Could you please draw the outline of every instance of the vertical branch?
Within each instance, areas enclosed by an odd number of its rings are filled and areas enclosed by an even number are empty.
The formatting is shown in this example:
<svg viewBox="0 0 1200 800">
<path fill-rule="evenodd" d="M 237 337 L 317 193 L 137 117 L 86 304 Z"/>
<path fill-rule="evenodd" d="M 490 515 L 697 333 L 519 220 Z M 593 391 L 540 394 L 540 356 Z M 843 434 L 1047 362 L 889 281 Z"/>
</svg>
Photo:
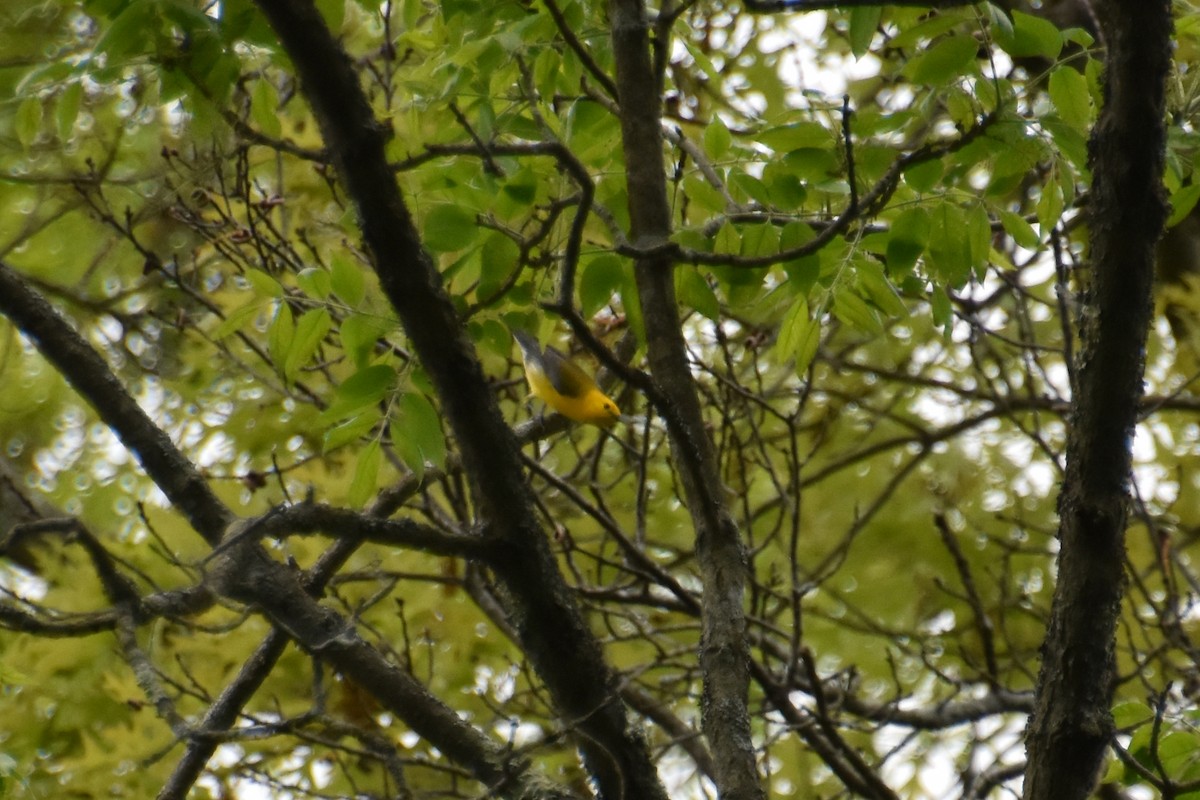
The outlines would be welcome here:
<svg viewBox="0 0 1200 800">
<path fill-rule="evenodd" d="M 1115 678 L 1115 632 L 1124 585 L 1124 543 L 1133 434 L 1142 387 L 1145 345 L 1151 314 L 1154 249 L 1166 216 L 1161 179 L 1165 152 L 1165 88 L 1171 53 L 1170 3 L 1165 0 L 1105 0 L 1096 4 L 1108 41 L 1105 100 L 1090 146 L 1094 179 L 1089 207 L 1093 284 L 1084 303 L 1079 366 L 1068 435 L 1066 476 L 1060 498 L 1059 571 L 1037 688 L 1037 701 L 1027 732 L 1028 768 L 1023 796 L 1029 800 L 1070 800 L 1089 796 L 1114 732 L 1110 710 Z"/>
<path fill-rule="evenodd" d="M 749 660 L 743 604 L 747 572 L 746 555 L 737 528 L 724 499 L 709 434 L 704 428 L 701 406 L 689 367 L 674 287 L 674 263 L 669 252 L 637 257 L 635 273 L 645 323 L 649 361 L 654 381 L 665 402 L 659 410 L 665 417 L 697 535 L 697 551 L 704 589 L 703 636 L 700 659 L 703 676 L 702 713 L 704 731 L 712 750 L 718 791 L 723 798 L 751 799 L 765 796 L 757 774 L 748 710 Z M 642 249 L 668 241 L 672 229 L 662 138 L 661 99 L 652 59 L 647 12 L 641 0 L 611 0 L 610 13 L 633 243 Z M 658 41 L 657 47 L 669 49 L 668 42 Z"/>
<path fill-rule="evenodd" d="M 859 210 L 859 203 L 853 146 L 850 123 L 852 112 L 850 104 L 850 97 L 847 93 L 843 98 L 842 115 L 842 132 L 845 152 L 847 171 L 847 177 L 850 193 L 850 200 L 847 213 L 851 215 L 857 214 Z"/>
</svg>

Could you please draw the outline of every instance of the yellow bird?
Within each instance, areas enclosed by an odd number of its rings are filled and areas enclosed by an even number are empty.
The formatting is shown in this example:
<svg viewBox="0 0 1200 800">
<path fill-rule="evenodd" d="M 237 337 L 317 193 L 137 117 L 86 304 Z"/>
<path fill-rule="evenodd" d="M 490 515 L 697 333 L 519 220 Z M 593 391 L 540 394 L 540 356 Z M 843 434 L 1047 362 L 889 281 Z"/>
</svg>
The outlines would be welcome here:
<svg viewBox="0 0 1200 800">
<path fill-rule="evenodd" d="M 600 390 L 593 378 L 553 347 L 546 347 L 544 352 L 536 339 L 524 331 L 514 329 L 513 334 L 522 350 L 525 373 L 531 392 L 557 412 L 577 422 L 591 423 L 608 429 L 620 419 L 620 412 L 616 404 Z"/>
</svg>

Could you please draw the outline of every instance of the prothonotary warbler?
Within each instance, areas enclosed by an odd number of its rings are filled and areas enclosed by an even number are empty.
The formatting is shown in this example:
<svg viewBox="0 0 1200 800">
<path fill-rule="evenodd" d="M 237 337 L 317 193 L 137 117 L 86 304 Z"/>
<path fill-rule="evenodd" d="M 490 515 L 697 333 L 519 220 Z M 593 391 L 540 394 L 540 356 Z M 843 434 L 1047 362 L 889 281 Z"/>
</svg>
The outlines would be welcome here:
<svg viewBox="0 0 1200 800">
<path fill-rule="evenodd" d="M 532 394 L 564 416 L 578 422 L 591 423 L 608 429 L 620 419 L 620 412 L 616 404 L 600 390 L 593 378 L 553 347 L 546 347 L 544 352 L 536 339 L 525 331 L 514 330 L 513 334 L 521 348 L 526 377 Z"/>
</svg>

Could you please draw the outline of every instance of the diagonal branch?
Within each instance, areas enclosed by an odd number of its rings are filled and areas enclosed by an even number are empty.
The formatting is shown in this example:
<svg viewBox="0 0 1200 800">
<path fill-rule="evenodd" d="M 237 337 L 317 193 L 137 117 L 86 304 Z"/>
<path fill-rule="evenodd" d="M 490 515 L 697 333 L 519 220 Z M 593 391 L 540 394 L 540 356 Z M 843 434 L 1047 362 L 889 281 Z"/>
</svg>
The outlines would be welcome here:
<svg viewBox="0 0 1200 800">
<path fill-rule="evenodd" d="M 75 389 L 92 404 L 121 440 L 137 457 L 149 476 L 209 544 L 217 542 L 234 516 L 217 498 L 193 464 L 179 451 L 166 433 L 154 423 L 129 394 L 101 357 L 41 295 L 37 293 L 7 264 L 0 262 L 0 312 L 11 319 L 25 334 L 36 342 L 39 349 Z"/>
<path fill-rule="evenodd" d="M 503 749 L 433 695 L 409 673 L 389 661 L 358 634 L 350 620 L 319 604 L 293 568 L 273 560 L 249 537 L 226 549 L 218 546 L 223 538 L 237 540 L 241 532 L 258 520 L 234 522 L 234 514 L 217 499 L 194 466 L 140 408 L 94 349 L 10 268 L 0 262 L 0 310 L 36 341 L 43 353 L 98 412 L 119 438 L 139 455 L 149 474 L 174 503 L 180 504 L 200 534 L 220 551 L 210 563 L 206 584 L 222 594 L 257 608 L 280 630 L 363 686 L 370 687 L 380 703 L 450 758 L 463 765 L 495 793 L 518 798 L 572 797 L 568 790 L 537 784 L 528 774 L 526 762 Z M 12 614 L 16 626 L 29 621 Z M 107 620 L 109 629 L 120 620 Z"/>
<path fill-rule="evenodd" d="M 619 695 L 617 679 L 565 582 L 534 513 L 532 495 L 523 475 L 516 441 L 505 422 L 432 258 L 425 250 L 385 155 L 386 131 L 374 115 L 347 54 L 334 39 L 313 3 L 296 0 L 257 0 L 291 58 L 346 191 L 355 204 L 363 237 L 382 287 L 439 396 L 448 425 L 454 433 L 474 501 L 491 542 L 488 562 L 503 586 L 524 649 L 550 691 L 562 716 L 583 733 L 580 748 L 587 768 L 605 797 L 664 798 L 665 794 L 642 733 L 630 723 Z"/>
</svg>

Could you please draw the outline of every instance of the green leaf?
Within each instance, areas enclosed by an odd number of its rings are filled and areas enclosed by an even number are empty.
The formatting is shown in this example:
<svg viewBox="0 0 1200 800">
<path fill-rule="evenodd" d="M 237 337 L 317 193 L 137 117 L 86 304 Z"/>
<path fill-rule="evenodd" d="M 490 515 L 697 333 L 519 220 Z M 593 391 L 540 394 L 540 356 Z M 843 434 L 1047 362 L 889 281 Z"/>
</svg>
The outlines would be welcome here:
<svg viewBox="0 0 1200 800">
<path fill-rule="evenodd" d="M 619 140 L 619 132 L 612 130 L 610 113 L 599 104 L 585 99 L 573 104 L 568 119 L 568 142 L 579 158 L 584 159 L 601 156 L 610 153 L 612 148 Z"/>
<path fill-rule="evenodd" d="M 732 223 L 725 221 L 721 226 L 713 240 L 714 251 L 718 253 L 729 254 L 739 254 L 741 250 L 741 240 L 736 228 Z"/>
<path fill-rule="evenodd" d="M 1095 42 L 1094 36 L 1089 32 L 1083 28 L 1077 27 L 1063 29 L 1062 34 L 1065 42 L 1075 44 L 1085 50 L 1090 49 Z"/>
<path fill-rule="evenodd" d="M 1101 59 L 1090 58 L 1087 62 L 1085 68 L 1085 79 L 1087 83 L 1092 100 L 1093 106 L 1099 107 L 1103 101 L 1104 61 Z"/>
<path fill-rule="evenodd" d="M 342 30 L 345 13 L 345 4 L 344 0 L 316 0 L 316 5 L 324 19 L 331 32 L 338 36 Z"/>
<path fill-rule="evenodd" d="M 364 368 L 375 352 L 376 344 L 380 338 L 395 328 L 395 323 L 389 318 L 376 315 L 362 314 L 353 314 L 344 320 L 340 326 L 339 331 L 343 348 L 357 368 Z"/>
<path fill-rule="evenodd" d="M 93 50 L 97 54 L 104 54 L 114 61 L 118 61 L 135 52 L 142 52 L 155 41 L 151 31 L 157 27 L 157 3 L 153 0 L 133 0 L 116 16 L 95 45 Z"/>
<path fill-rule="evenodd" d="M 785 363 L 793 357 L 806 336 L 806 332 L 811 323 L 807 299 L 803 296 L 799 296 L 791 305 L 781 321 L 775 346 L 777 358 L 781 363 Z"/>
<path fill-rule="evenodd" d="M 892 224 L 886 250 L 886 254 L 888 270 L 894 275 L 899 276 L 911 271 L 924 251 L 929 240 L 931 225 L 929 212 L 921 207 L 913 207 L 902 212 Z"/>
<path fill-rule="evenodd" d="M 252 0 L 223 0 L 221 7 L 220 33 L 226 42 L 246 42 L 269 49 L 277 46 L 277 39 L 265 18 L 253 4 Z"/>
<path fill-rule="evenodd" d="M 775 226 L 768 224 L 746 225 L 742 230 L 741 255 L 749 257 L 772 255 L 779 251 L 779 234 Z"/>
<path fill-rule="evenodd" d="M 337 296 L 350 307 L 358 307 L 365 295 L 365 279 L 361 267 L 348 256 L 338 253 L 331 258 L 330 287 Z"/>
<path fill-rule="evenodd" d="M 1047 235 L 1057 224 L 1064 209 L 1064 201 L 1063 188 L 1056 173 L 1052 178 L 1044 183 L 1036 207 L 1037 218 L 1043 235 Z"/>
<path fill-rule="evenodd" d="M 970 276 L 974 264 L 969 236 L 964 235 L 968 229 L 966 214 L 952 202 L 944 201 L 931 214 L 931 229 L 928 247 L 929 262 L 936 276 L 943 282 L 954 288 L 962 286 Z"/>
<path fill-rule="evenodd" d="M 275 315 L 268 329 L 268 352 L 276 371 L 282 375 L 288 351 L 293 341 L 295 330 L 294 318 L 290 306 L 285 302 L 277 302 Z"/>
<path fill-rule="evenodd" d="M 624 278 L 625 270 L 619 257 L 609 254 L 604 254 L 590 260 L 583 269 L 579 284 L 579 292 L 581 308 L 584 316 L 591 317 L 598 311 L 612 302 L 614 294 L 618 292 Z"/>
<path fill-rule="evenodd" d="M 732 136 L 719 115 L 715 115 L 705 130 L 703 135 L 704 149 L 712 161 L 719 161 L 727 155 L 732 144 Z"/>
<path fill-rule="evenodd" d="M 249 269 L 245 271 L 244 276 L 254 291 L 259 297 L 268 298 L 282 298 L 284 293 L 282 285 L 273 277 L 259 269 Z"/>
<path fill-rule="evenodd" d="M 831 150 L 837 145 L 837 136 L 818 122 L 799 122 L 786 125 L 770 128 L 759 133 L 757 137 L 758 142 L 780 153 L 784 153 L 802 149 Z"/>
<path fill-rule="evenodd" d="M 819 183 L 828 179 L 839 172 L 840 167 L 837 155 L 836 145 L 831 143 L 828 147 L 819 148 L 815 147 L 809 147 L 792 150 L 785 155 L 783 161 L 784 166 L 795 174 L 797 178 L 812 183 Z"/>
<path fill-rule="evenodd" d="M 1115 705 L 1112 710 L 1115 727 L 1122 731 L 1141 725 L 1153 719 L 1155 713 L 1146 703 L 1131 701 Z"/>
<path fill-rule="evenodd" d="M 520 249 L 508 236 L 495 232 L 488 235 L 480 250 L 480 278 L 476 293 L 480 299 L 490 299 L 504 287 L 505 283 L 511 279 L 513 271 L 517 269 L 520 257 Z"/>
<path fill-rule="evenodd" d="M 423 476 L 426 462 L 440 469 L 444 467 L 447 453 L 445 439 L 437 410 L 423 394 L 416 392 L 406 392 L 396 404 L 395 417 L 390 427 L 391 439 L 398 455 L 419 479 Z"/>
<path fill-rule="evenodd" d="M 679 266 L 676 270 L 676 286 L 679 302 L 694 309 L 699 313 L 711 320 L 718 321 L 720 316 L 719 301 L 708 282 L 695 267 Z"/>
<path fill-rule="evenodd" d="M 730 171 L 730 184 L 743 192 L 750 198 L 765 206 L 770 206 L 772 201 L 770 190 L 762 180 L 739 169 Z"/>
<path fill-rule="evenodd" d="M 486 319 L 472 323 L 470 327 L 472 339 L 492 353 L 507 359 L 511 353 L 512 337 L 508 328 L 498 320 L 492 319 Z"/>
<path fill-rule="evenodd" d="M 943 85 L 963 76 L 969 72 L 968 67 L 974 64 L 979 48 L 979 44 L 972 35 L 960 34 L 942 39 L 930 49 L 921 52 L 911 59 L 902 71 L 905 76 L 915 83 L 934 85 Z"/>
<path fill-rule="evenodd" d="M 861 331 L 875 335 L 879 335 L 883 333 L 884 328 L 876 312 L 868 305 L 866 301 L 850 288 L 842 287 L 834 295 L 833 312 L 840 320 Z"/>
<path fill-rule="evenodd" d="M 769 194 L 769 204 L 781 209 L 794 209 L 802 206 L 807 198 L 807 190 L 799 177 L 781 162 L 773 160 L 766 165 L 763 172 L 763 182 L 766 186 Z"/>
<path fill-rule="evenodd" d="M 943 335 L 949 339 L 952 332 L 954 318 L 952 305 L 948 295 L 943 288 L 934 287 L 930 296 L 932 316 L 935 325 L 943 329 Z"/>
<path fill-rule="evenodd" d="M 501 191 L 503 195 L 514 202 L 518 208 L 526 208 L 534 204 L 537 198 L 538 186 L 538 175 L 533 170 L 523 169 L 510 176 L 501 186 Z"/>
<path fill-rule="evenodd" d="M 35 95 L 27 97 L 18 105 L 13 124 L 17 139 L 23 148 L 27 148 L 31 146 L 40 132 L 43 108 L 39 97 Z"/>
<path fill-rule="evenodd" d="M 1038 234 L 1024 218 L 1014 212 L 1006 211 L 999 211 L 999 217 L 1003 227 L 1017 245 L 1029 250 L 1034 250 L 1039 246 L 1040 240 Z"/>
<path fill-rule="evenodd" d="M 394 421 L 389 427 L 389 433 L 393 448 L 396 454 L 409 469 L 418 483 L 423 482 L 426 468 L 425 458 L 419 447 L 404 428 Z"/>
<path fill-rule="evenodd" d="M 228 313 L 211 335 L 215 339 L 219 340 L 239 330 L 258 315 L 264 307 L 264 301 L 258 298 L 252 298 L 233 311 Z"/>
<path fill-rule="evenodd" d="M 251 117 L 262 133 L 273 138 L 278 138 L 282 132 L 278 109 L 279 101 L 275 87 L 266 78 L 260 78 L 254 82 L 254 87 L 251 94 Z"/>
<path fill-rule="evenodd" d="M 1018 127 L 1014 126 L 995 130 L 995 136 L 984 137 L 988 140 L 988 148 L 997 154 L 992 160 L 991 172 L 993 180 L 1015 175 L 1023 177 L 1040 162 L 1053 157 L 1053 152 L 1043 139 L 1034 137 L 1024 126 Z"/>
<path fill-rule="evenodd" d="M 1091 99 L 1086 78 L 1077 70 L 1065 65 L 1060 65 L 1052 70 L 1048 83 L 1048 91 L 1054 105 L 1064 122 L 1081 131 L 1086 131 L 1091 123 L 1092 110 Z"/>
<path fill-rule="evenodd" d="M 782 265 L 787 275 L 789 283 L 798 294 L 806 294 L 820 277 L 820 254 L 813 253 L 803 257 L 792 259 Z M 802 246 L 815 238 L 815 234 L 810 226 L 802 222 L 794 221 L 784 226 L 780 239 L 780 248 L 785 252 Z"/>
<path fill-rule="evenodd" d="M 323 300 L 329 296 L 331 289 L 331 280 L 328 272 L 323 269 L 315 267 L 308 267 L 297 274 L 297 284 L 311 298 Z"/>
<path fill-rule="evenodd" d="M 1042 125 L 1050 132 L 1054 143 L 1070 163 L 1083 174 L 1088 174 L 1088 157 L 1086 132 L 1069 125 L 1062 121 L 1051 116 L 1042 119 Z"/>
<path fill-rule="evenodd" d="M 714 64 L 707 54 L 694 44 L 688 38 L 683 38 L 682 41 L 688 52 L 694 60 L 699 68 L 711 79 L 715 80 L 721 75 L 720 71 Z"/>
<path fill-rule="evenodd" d="M 1172 227 L 1180 222 L 1191 213 L 1200 197 L 1200 183 L 1191 183 L 1183 186 L 1173 193 L 1170 198 L 1171 212 L 1166 224 L 1167 229 Z"/>
<path fill-rule="evenodd" d="M 849 20 L 849 38 L 852 52 L 856 59 L 860 58 L 869 51 L 870 45 L 879 26 L 883 10 L 881 6 L 856 6 L 851 10 Z"/>
<path fill-rule="evenodd" d="M 1041 57 L 1052 60 L 1057 60 L 1063 45 L 1063 36 L 1051 22 L 1036 16 L 1015 10 L 1011 12 L 1012 25 L 1010 30 L 1007 26 L 993 26 L 991 30 L 996 43 L 1007 53 L 1015 58 Z"/>
<path fill-rule="evenodd" d="M 369 433 L 381 420 L 382 416 L 379 410 L 375 409 L 358 414 L 325 431 L 323 438 L 322 453 L 328 453 L 358 440 Z"/>
<path fill-rule="evenodd" d="M 295 335 L 284 362 L 283 377 L 289 386 L 295 381 L 301 367 L 305 366 L 316 352 L 333 325 L 327 309 L 317 308 L 304 313 L 296 323 Z"/>
<path fill-rule="evenodd" d="M 991 221 L 983 204 L 977 202 L 967 213 L 968 224 L 966 233 L 969 245 L 970 268 L 974 271 L 978 278 L 982 279 L 991 249 L 992 235 Z"/>
<path fill-rule="evenodd" d="M 908 310 L 902 301 L 898 293 L 885 274 L 882 266 L 871 258 L 857 258 L 854 263 L 857 280 L 867 297 L 878 309 L 892 317 L 908 317 Z"/>
<path fill-rule="evenodd" d="M 891 13 L 898 28 L 889 40 L 889 48 L 919 48 L 953 30 L 961 28 L 965 20 L 962 11 L 944 10 L 934 14 L 925 13 L 920 19 L 915 18 L 911 12 L 900 12 L 894 6 Z M 972 9 L 971 14 L 974 19 L 975 13 Z"/>
<path fill-rule="evenodd" d="M 422 231 L 423 241 L 427 248 L 435 252 L 452 252 L 466 249 L 475 239 L 479 231 L 474 214 L 455 204 L 441 204 L 433 207 L 425 217 Z"/>
<path fill-rule="evenodd" d="M 785 315 L 780 325 L 779 335 L 774 350 L 776 358 L 780 363 L 794 362 L 794 369 L 798 375 L 806 371 L 816 351 L 820 336 L 820 323 L 810 318 L 809 308 L 805 297 L 799 296 Z"/>
<path fill-rule="evenodd" d="M 59 139 L 64 142 L 71 140 L 82 102 L 83 92 L 82 82 L 73 82 L 67 86 L 57 99 L 56 114 L 56 122 Z"/>
<path fill-rule="evenodd" d="M 1012 21 L 1009 17 L 1006 10 L 990 0 L 986 3 L 990 25 L 989 32 L 995 41 L 1007 41 L 1011 42 L 1014 36 L 1014 30 Z"/>
<path fill-rule="evenodd" d="M 959 129 L 966 129 L 972 127 L 976 118 L 980 100 L 976 96 L 965 91 L 956 86 L 948 87 L 943 97 L 949 118 Z M 990 86 L 989 82 L 981 82 L 982 86 Z"/>
<path fill-rule="evenodd" d="M 1177 775 L 1186 779 L 1193 777 L 1196 763 L 1200 755 L 1200 738 L 1194 732 L 1177 731 L 1171 731 L 1160 737 L 1158 744 L 1158 758 L 1167 774 Z"/>
<path fill-rule="evenodd" d="M 646 339 L 646 331 L 640 303 L 639 294 L 636 281 L 633 276 L 632 271 L 623 270 L 620 289 L 621 307 L 624 311 L 630 327 L 635 334 L 639 342 L 645 343 Z"/>
<path fill-rule="evenodd" d="M 939 186 L 944 172 L 943 162 L 939 159 L 934 159 L 916 164 L 904 170 L 903 174 L 905 182 L 915 191 L 922 193 L 930 192 Z"/>
<path fill-rule="evenodd" d="M 322 412 L 319 419 L 324 423 L 343 419 L 377 403 L 393 389 L 397 380 L 397 374 L 394 368 L 386 364 L 376 364 L 360 370 L 338 386 L 334 402 Z"/>
<path fill-rule="evenodd" d="M 372 439 L 357 455 L 354 474 L 347 495 L 347 504 L 352 508 L 361 508 L 369 500 L 376 490 L 382 459 L 382 452 L 380 442 L 376 439 Z"/>
</svg>

